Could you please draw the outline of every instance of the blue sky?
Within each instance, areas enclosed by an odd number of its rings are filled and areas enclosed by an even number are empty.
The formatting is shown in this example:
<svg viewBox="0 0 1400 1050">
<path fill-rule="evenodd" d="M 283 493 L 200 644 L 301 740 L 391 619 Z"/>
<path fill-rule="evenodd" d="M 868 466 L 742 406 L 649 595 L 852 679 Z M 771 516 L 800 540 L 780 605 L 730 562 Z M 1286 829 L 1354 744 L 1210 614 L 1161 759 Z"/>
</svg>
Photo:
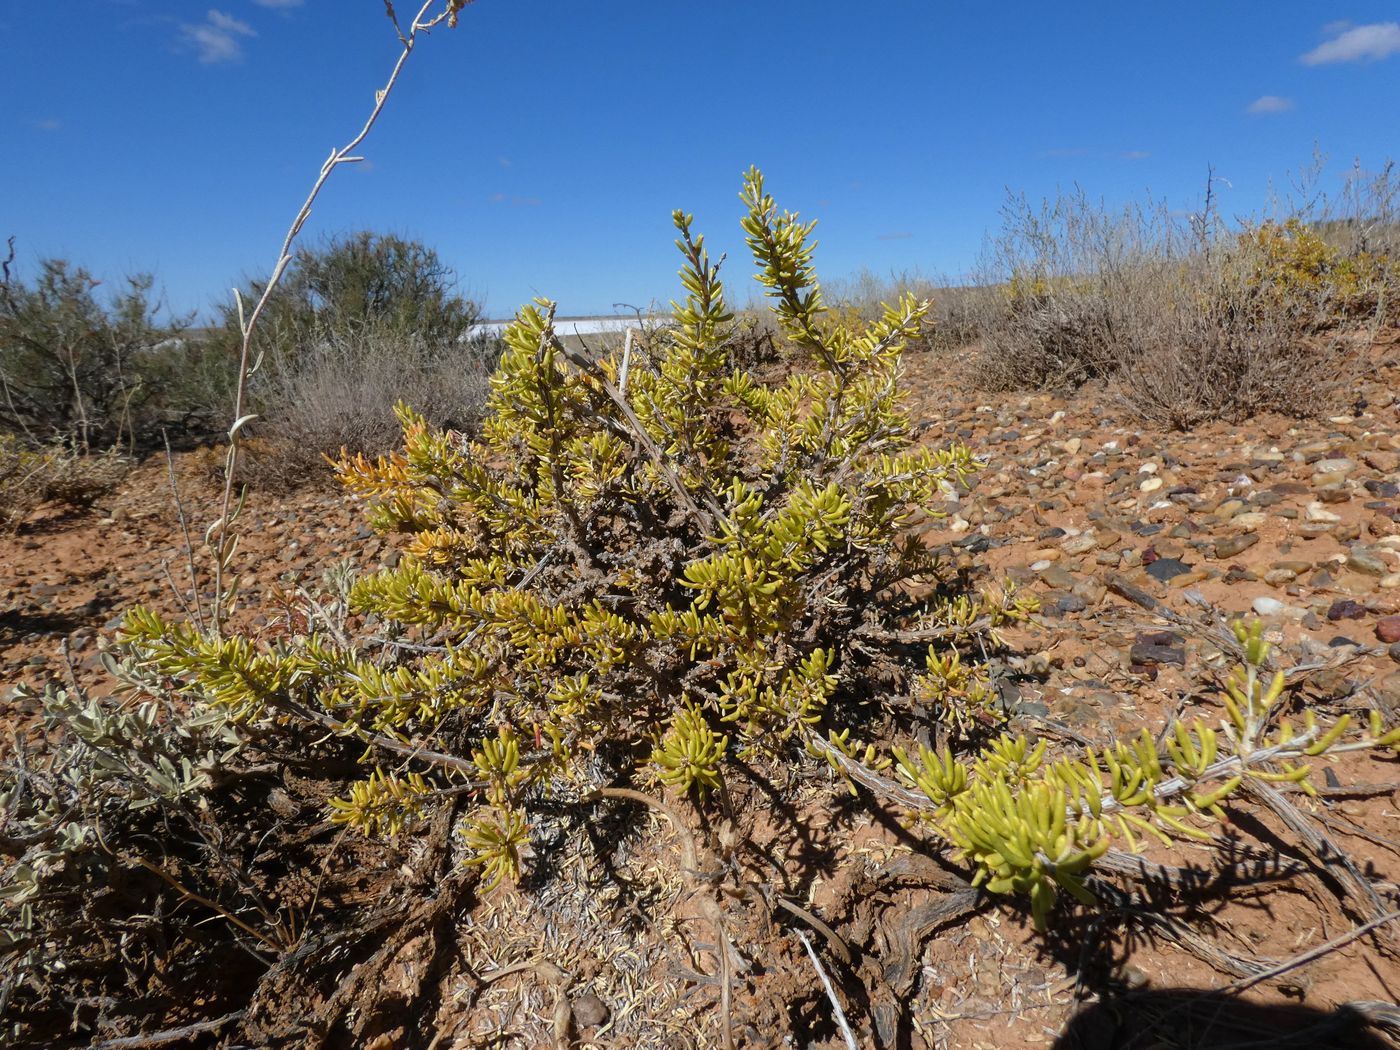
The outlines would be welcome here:
<svg viewBox="0 0 1400 1050">
<path fill-rule="evenodd" d="M 309 237 L 364 227 L 416 236 L 435 247 L 495 317 L 540 293 L 560 300 L 562 313 L 608 312 L 615 301 L 641 305 L 677 294 L 669 211 L 690 210 L 716 250 L 729 250 L 731 298 L 747 300 L 751 281 L 737 226 L 740 172 L 758 163 L 782 205 L 820 219 L 818 269 L 830 279 L 860 270 L 958 274 L 970 268 L 1009 188 L 1036 197 L 1076 183 L 1111 202 L 1151 193 L 1186 208 L 1199 202 L 1209 163 L 1227 180 L 1225 211 L 1252 212 L 1320 147 L 1338 172 L 1357 158 L 1372 170 L 1400 151 L 1400 3 L 1184 0 L 1168 4 L 781 0 L 650 1 L 476 0 L 456 28 L 424 40 L 363 152 L 370 162 L 335 173 L 305 232 Z M 65 257 L 110 280 L 131 271 L 153 271 L 175 308 L 206 311 L 240 275 L 264 272 L 323 158 L 357 128 L 399 49 L 379 0 L 81 0 L 42 5 L 12 1 L 0 7 L 0 47 L 9 74 L 0 130 L 0 237 L 14 234 L 25 273 L 43 256 Z"/>
</svg>

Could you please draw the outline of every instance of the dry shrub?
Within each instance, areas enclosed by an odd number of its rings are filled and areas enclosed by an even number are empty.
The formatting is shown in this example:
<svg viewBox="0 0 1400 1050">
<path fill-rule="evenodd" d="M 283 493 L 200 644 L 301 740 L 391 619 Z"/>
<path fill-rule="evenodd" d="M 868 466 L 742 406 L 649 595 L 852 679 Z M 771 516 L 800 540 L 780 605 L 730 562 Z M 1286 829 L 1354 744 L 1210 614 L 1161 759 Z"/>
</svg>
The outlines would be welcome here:
<svg viewBox="0 0 1400 1050">
<path fill-rule="evenodd" d="M 982 351 L 976 362 L 976 375 L 982 386 L 1000 390 L 1030 387 L 1050 389 L 1073 388 L 1116 371 L 1114 326 L 1109 303 L 1100 295 L 1042 295 L 1011 297 L 1003 318 L 985 333 Z"/>
<path fill-rule="evenodd" d="M 981 296 L 967 299 L 968 328 L 980 328 L 981 347 L 974 361 L 974 380 L 986 389 L 1072 389 L 1097 380 L 1136 416 L 1157 426 L 1187 427 L 1209 419 L 1237 419 L 1268 410 L 1303 416 L 1329 410 L 1348 382 L 1371 332 L 1383 316 L 1400 272 L 1387 254 L 1360 238 L 1350 250 L 1324 238 L 1323 228 L 1295 216 L 1281 222 L 1266 220 L 1229 232 L 1210 211 L 1184 218 L 1161 203 L 1112 211 L 1079 192 L 1034 206 L 1024 198 L 1013 198 L 1003 211 L 1003 227 L 985 266 Z"/>
<path fill-rule="evenodd" d="M 433 425 L 460 430 L 473 430 L 489 391 L 489 378 L 500 350 L 492 339 L 446 342 L 396 332 L 371 324 L 326 331 L 292 355 L 271 357 L 254 379 L 253 398 L 259 417 L 257 437 L 249 446 L 244 466 L 252 483 L 274 487 L 292 485 L 318 474 L 330 476 L 323 459 L 345 450 L 375 454 L 397 447 L 403 433 L 392 407 L 400 401 L 414 404 Z"/>
<path fill-rule="evenodd" d="M 130 469 L 130 462 L 114 452 L 84 457 L 62 447 L 28 449 L 12 435 L 0 434 L 0 530 L 17 529 L 40 505 L 49 504 L 76 509 L 85 508 L 115 489 Z"/>
</svg>

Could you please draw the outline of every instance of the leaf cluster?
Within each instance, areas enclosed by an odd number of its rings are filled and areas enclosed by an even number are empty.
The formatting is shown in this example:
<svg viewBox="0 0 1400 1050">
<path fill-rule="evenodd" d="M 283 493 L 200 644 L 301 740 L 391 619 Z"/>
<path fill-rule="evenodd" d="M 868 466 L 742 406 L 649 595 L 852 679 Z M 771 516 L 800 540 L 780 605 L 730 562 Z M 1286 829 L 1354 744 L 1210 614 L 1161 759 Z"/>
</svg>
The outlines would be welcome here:
<svg viewBox="0 0 1400 1050">
<path fill-rule="evenodd" d="M 720 269 L 686 213 L 674 213 L 684 298 L 673 304 L 673 324 L 624 348 L 584 353 L 557 336 L 548 300 L 523 307 L 509 328 L 478 437 L 436 429 L 403 405 L 404 447 L 387 457 L 345 456 L 335 469 L 348 491 L 365 501 L 373 528 L 400 540 L 400 563 L 356 580 L 348 595 L 353 631 L 313 630 L 264 646 L 134 612 L 124 635 L 149 668 L 237 716 L 311 717 L 365 741 L 368 777 L 335 805 L 335 819 L 377 835 L 411 825 L 433 792 L 470 790 L 478 802 L 461 835 L 493 880 L 516 874 L 528 840 L 528 813 L 535 800 L 639 775 L 702 795 L 721 785 L 732 756 L 793 762 L 815 735 L 868 730 L 843 716 L 875 691 L 915 588 L 931 595 L 920 623 L 970 623 L 984 606 L 905 531 L 910 521 L 932 518 L 946 489 L 964 483 L 977 467 L 966 447 L 932 448 L 914 441 L 899 382 L 901 348 L 918 330 L 927 307 L 906 296 L 869 322 L 828 316 L 812 266 L 812 224 L 778 211 L 757 170 L 744 177 L 745 231 L 759 276 L 795 356 L 789 375 L 763 379 L 738 362 Z M 955 683 L 976 705 L 982 695 L 965 673 Z"/>
</svg>

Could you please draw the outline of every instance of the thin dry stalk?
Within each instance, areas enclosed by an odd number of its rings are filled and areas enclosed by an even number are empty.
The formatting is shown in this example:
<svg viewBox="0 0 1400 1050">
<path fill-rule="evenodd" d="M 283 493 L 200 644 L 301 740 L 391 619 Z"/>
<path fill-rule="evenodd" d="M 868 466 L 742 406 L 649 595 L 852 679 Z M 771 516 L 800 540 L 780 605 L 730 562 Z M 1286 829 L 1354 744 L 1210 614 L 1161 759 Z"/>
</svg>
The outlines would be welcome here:
<svg viewBox="0 0 1400 1050">
<path fill-rule="evenodd" d="M 1392 910 L 1322 944 L 1309 949 L 1262 972 L 1235 981 L 1224 987 L 1222 991 L 1234 993 L 1246 990 L 1264 981 L 1273 979 L 1337 951 L 1356 940 L 1400 918 L 1400 910 Z"/>
<path fill-rule="evenodd" d="M 391 4 L 386 5 L 386 11 L 396 30 L 402 49 L 384 86 L 375 93 L 375 103 L 364 125 L 346 145 L 334 150 L 323 164 L 313 186 L 286 234 L 274 269 L 251 313 L 245 317 L 241 296 L 235 291 L 241 336 L 238 379 L 235 390 L 234 421 L 228 432 L 229 443 L 226 459 L 220 517 L 207 529 L 206 538 L 215 555 L 213 602 L 210 621 L 213 632 L 221 635 L 230 593 L 226 593 L 225 579 L 236 545 L 236 535 L 233 527 L 237 512 L 234 498 L 241 431 L 254 418 L 245 411 L 248 382 L 260 363 L 252 356 L 253 339 L 259 319 L 292 259 L 291 249 L 331 173 L 339 166 L 364 160 L 353 153 L 365 139 L 379 118 L 421 33 L 426 33 L 453 17 L 459 5 L 447 0 L 444 9 L 429 19 L 428 13 L 438 0 L 426 0 L 415 15 L 407 32 L 403 30 Z"/>
<path fill-rule="evenodd" d="M 848 1050 L 858 1050 L 858 1046 L 841 1004 L 833 986 L 813 947 L 810 939 L 805 932 L 798 930 L 797 935 L 805 949 L 819 977 L 833 1009 L 833 1016 L 845 1040 Z"/>
</svg>

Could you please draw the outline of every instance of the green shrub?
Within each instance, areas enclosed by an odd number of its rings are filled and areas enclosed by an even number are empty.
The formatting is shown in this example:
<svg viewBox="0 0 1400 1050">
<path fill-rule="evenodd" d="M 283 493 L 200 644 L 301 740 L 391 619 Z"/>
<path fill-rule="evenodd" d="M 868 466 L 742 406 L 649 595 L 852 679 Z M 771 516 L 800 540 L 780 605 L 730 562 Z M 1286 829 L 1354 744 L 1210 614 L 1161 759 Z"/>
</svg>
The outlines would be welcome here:
<svg viewBox="0 0 1400 1050">
<path fill-rule="evenodd" d="M 463 777 L 487 782 L 491 801 L 472 817 L 465 839 L 497 878 L 515 872 L 532 798 L 580 782 L 585 790 L 642 767 L 646 776 L 704 789 L 724 778 L 730 754 L 787 761 L 816 738 L 854 753 L 885 666 L 864 653 L 893 645 L 893 610 L 907 605 L 909 585 L 944 588 L 924 627 L 943 629 L 995 614 L 979 596 L 966 596 L 924 547 L 903 534 L 914 513 L 975 468 L 966 447 L 938 451 L 912 445 L 898 385 L 900 347 L 919 325 L 925 309 L 909 297 L 858 330 L 830 323 L 811 267 L 810 226 L 777 209 L 756 171 L 745 181 L 746 233 L 781 332 L 797 364 L 792 374 L 762 381 L 730 360 L 732 322 L 717 273 L 687 215 L 675 214 L 687 299 L 675 306 L 675 322 L 635 349 L 625 379 L 617 353 L 591 364 L 555 337 L 551 304 L 524 307 L 508 332 L 479 442 L 432 429 L 418 413 L 403 408 L 404 450 L 379 460 L 350 456 L 338 468 L 349 490 L 369 501 L 375 529 L 406 538 L 401 563 L 357 582 L 351 598 L 367 641 L 352 643 L 312 634 L 263 652 L 242 638 L 214 639 L 143 612 L 132 613 L 127 630 L 151 664 L 189 683 L 196 695 L 244 714 L 295 707 L 373 741 L 412 740 L 444 758 L 435 764 L 378 768 L 339 805 L 337 818 L 372 832 L 399 827 L 436 791 Z"/>
<path fill-rule="evenodd" d="M 148 367 L 152 350 L 178 336 L 187 323 L 180 319 L 161 321 L 159 304 L 152 299 L 153 278 L 145 275 L 127 278 L 125 289 L 104 303 L 94 294 L 101 282 L 63 260 L 42 260 L 38 277 L 30 284 L 18 280 L 6 262 L 0 288 L 0 430 L 21 434 L 37 445 L 61 440 L 83 449 L 98 449 L 120 443 L 133 446 L 162 394 L 161 385 Z"/>
<path fill-rule="evenodd" d="M 1325 239 L 1321 233 L 1295 216 L 1281 222 L 1270 220 L 1252 226 L 1238 236 L 1238 250 L 1243 264 L 1238 280 L 1255 295 L 1262 309 L 1288 310 L 1290 301 L 1306 301 L 1313 305 L 1312 327 L 1323 328 L 1345 319 L 1375 314 L 1386 294 L 1400 287 L 1400 268 L 1386 253 L 1360 250 L 1348 254 Z"/>
<path fill-rule="evenodd" d="M 436 796 L 473 789 L 479 801 L 460 829 L 462 842 L 493 883 L 519 874 L 534 808 L 546 797 L 566 802 L 634 776 L 705 800 L 742 766 L 763 768 L 781 784 L 794 765 L 815 759 L 922 816 L 937 842 L 958 853 L 992 892 L 1024 893 L 1043 924 L 1059 890 L 1089 900 L 1088 871 L 1117 841 L 1204 836 L 1223 799 L 1248 781 L 1307 781 L 1306 757 L 1337 748 L 1394 747 L 1400 736 L 1373 719 L 1368 731 L 1346 737 L 1348 718 L 1326 731 L 1307 714 L 1301 729 L 1275 717 L 1283 680 L 1262 681 L 1267 652 L 1257 630 L 1239 635 L 1245 661 L 1230 684 L 1224 727 L 1186 723 L 1159 748 L 1151 735 L 1070 756 L 998 731 L 1006 717 L 980 663 L 997 628 L 1034 608 L 1008 588 L 979 594 L 906 531 L 915 516 L 977 467 L 965 446 L 936 451 L 913 444 L 899 389 L 900 352 L 928 309 L 907 297 L 868 325 L 832 322 L 812 268 L 811 225 L 777 208 L 755 170 L 745 178 L 743 228 L 794 363 L 791 373 L 765 382 L 732 363 L 723 286 L 687 214 L 675 213 L 686 294 L 671 326 L 623 367 L 617 355 L 593 363 L 568 350 L 553 333 L 551 303 L 523 308 L 509 331 L 479 442 L 437 430 L 403 407 L 404 450 L 383 458 L 345 457 L 338 469 L 349 490 L 368 501 L 375 529 L 405 538 L 399 565 L 356 580 L 347 598 L 357 623 L 290 636 L 269 647 L 240 636 L 220 638 L 139 610 L 128 615 L 124 635 L 140 664 L 241 719 L 268 714 L 362 738 L 369 775 L 333 805 L 334 819 L 376 836 L 413 828 Z M 891 683 L 911 680 L 905 695 L 891 695 Z M 922 674 L 911 662 L 926 645 Z"/>
<path fill-rule="evenodd" d="M 259 348 L 266 354 L 289 359 L 330 335 L 349 338 L 369 331 L 389 337 L 418 338 L 430 346 L 446 347 L 465 337 L 481 316 L 478 305 L 458 293 L 455 273 L 441 261 L 435 250 L 419 242 L 390 234 L 361 231 L 297 249 L 261 314 Z M 236 303 L 223 306 L 223 339 L 236 346 L 241 340 Z M 245 310 L 259 299 L 267 282 L 254 279 L 241 294 Z"/>
</svg>

